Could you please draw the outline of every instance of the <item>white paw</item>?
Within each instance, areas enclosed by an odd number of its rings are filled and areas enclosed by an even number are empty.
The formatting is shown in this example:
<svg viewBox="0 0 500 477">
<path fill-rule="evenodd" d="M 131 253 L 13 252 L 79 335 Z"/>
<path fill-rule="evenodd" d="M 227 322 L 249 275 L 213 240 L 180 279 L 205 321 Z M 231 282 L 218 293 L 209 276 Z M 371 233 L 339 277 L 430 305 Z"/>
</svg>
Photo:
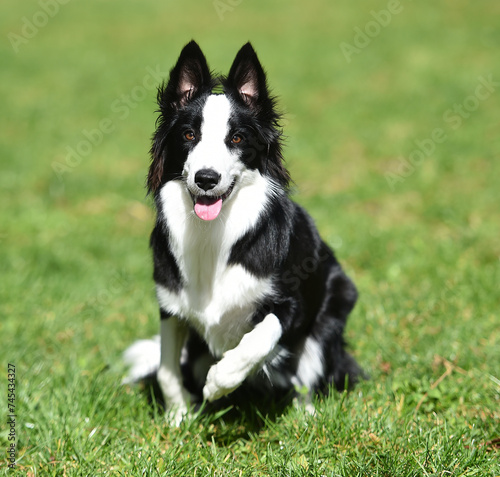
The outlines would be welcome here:
<svg viewBox="0 0 500 477">
<path fill-rule="evenodd" d="M 298 397 L 293 398 L 293 404 L 296 409 L 305 411 L 308 414 L 314 417 L 316 414 L 316 409 L 313 403 L 312 403 L 310 394 L 306 394 Z"/>
<path fill-rule="evenodd" d="M 181 423 L 189 414 L 188 408 L 183 405 L 175 405 L 166 411 L 165 416 L 167 423 L 172 426 L 179 427 Z"/>
<path fill-rule="evenodd" d="M 244 369 L 239 368 L 235 368 L 234 364 L 226 358 L 223 359 L 211 367 L 208 373 L 205 385 L 203 391 L 204 399 L 208 401 L 214 401 L 228 394 L 236 389 L 246 378 L 248 374 Z"/>
<path fill-rule="evenodd" d="M 189 393 L 183 387 L 181 379 L 177 374 L 172 372 L 167 367 L 160 367 L 157 374 L 157 378 L 164 398 L 166 412 L 165 413 L 166 420 L 173 425 L 178 427 L 185 416 L 188 414 L 190 401 Z"/>
</svg>

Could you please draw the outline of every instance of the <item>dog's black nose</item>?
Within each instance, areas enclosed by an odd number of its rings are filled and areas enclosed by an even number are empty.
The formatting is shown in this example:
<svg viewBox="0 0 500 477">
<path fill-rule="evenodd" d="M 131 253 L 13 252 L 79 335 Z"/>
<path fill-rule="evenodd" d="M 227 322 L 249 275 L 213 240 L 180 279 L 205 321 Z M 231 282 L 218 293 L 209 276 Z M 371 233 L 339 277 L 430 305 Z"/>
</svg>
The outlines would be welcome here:
<svg viewBox="0 0 500 477">
<path fill-rule="evenodd" d="M 198 187 L 206 191 L 213 189 L 220 181 L 221 175 L 212 169 L 200 169 L 195 175 L 195 182 Z"/>
</svg>

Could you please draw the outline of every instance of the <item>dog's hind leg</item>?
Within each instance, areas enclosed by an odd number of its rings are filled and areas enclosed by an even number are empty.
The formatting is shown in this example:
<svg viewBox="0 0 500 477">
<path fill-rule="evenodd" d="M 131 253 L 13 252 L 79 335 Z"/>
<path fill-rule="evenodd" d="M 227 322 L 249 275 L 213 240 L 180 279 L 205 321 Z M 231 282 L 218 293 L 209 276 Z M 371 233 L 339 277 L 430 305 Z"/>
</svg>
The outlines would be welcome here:
<svg viewBox="0 0 500 477">
<path fill-rule="evenodd" d="M 343 335 L 348 315 L 354 306 L 357 298 L 357 291 L 354 285 L 337 264 L 333 264 L 329 267 L 326 287 L 327 291 L 320 312 L 317 317 L 315 329 L 311 333 L 322 343 L 325 368 L 325 379 L 318 386 L 321 391 L 327 391 L 330 384 L 334 384 L 338 391 L 352 388 L 364 375 L 362 370 L 351 355 L 346 351 Z"/>
<path fill-rule="evenodd" d="M 244 380 L 253 372 L 258 369 L 273 352 L 282 334 L 282 326 L 277 316 L 271 313 L 266 316 L 263 321 L 256 325 L 253 330 L 245 334 L 238 345 L 224 354 L 221 360 L 210 368 L 203 391 L 204 398 L 209 401 L 213 401 L 227 395 L 241 385 Z"/>
<path fill-rule="evenodd" d="M 181 353 L 187 337 L 187 327 L 175 317 L 171 316 L 161 320 L 161 360 L 157 375 L 158 382 L 162 391 L 165 403 L 167 420 L 178 426 L 182 420 L 183 417 L 187 414 L 190 400 L 188 391 L 184 388 L 183 383 L 180 364 Z"/>
</svg>

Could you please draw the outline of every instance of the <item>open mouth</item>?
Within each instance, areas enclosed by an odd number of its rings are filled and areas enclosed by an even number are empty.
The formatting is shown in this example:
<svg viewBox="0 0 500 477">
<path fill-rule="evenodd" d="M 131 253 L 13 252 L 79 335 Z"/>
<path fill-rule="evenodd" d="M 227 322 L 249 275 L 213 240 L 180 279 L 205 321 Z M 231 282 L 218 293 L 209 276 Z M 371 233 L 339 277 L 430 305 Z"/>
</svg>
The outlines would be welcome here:
<svg viewBox="0 0 500 477">
<path fill-rule="evenodd" d="M 205 195 L 193 196 L 194 205 L 194 209 L 195 213 L 200 219 L 208 221 L 213 220 L 218 217 L 222 208 L 223 203 L 230 195 L 234 187 L 234 181 L 222 196 L 213 196 Z"/>
</svg>

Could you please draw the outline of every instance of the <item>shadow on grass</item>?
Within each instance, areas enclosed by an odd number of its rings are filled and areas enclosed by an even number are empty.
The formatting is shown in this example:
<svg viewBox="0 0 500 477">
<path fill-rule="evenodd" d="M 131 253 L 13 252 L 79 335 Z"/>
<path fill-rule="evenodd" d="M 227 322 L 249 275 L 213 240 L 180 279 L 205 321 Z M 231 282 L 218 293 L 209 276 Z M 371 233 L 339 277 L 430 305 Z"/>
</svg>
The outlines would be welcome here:
<svg viewBox="0 0 500 477">
<path fill-rule="evenodd" d="M 264 428 L 278 419 L 292 403 L 296 393 L 292 392 L 283 393 L 276 395 L 257 390 L 248 386 L 242 386 L 229 395 L 214 402 L 194 402 L 195 423 L 205 419 L 204 424 L 212 429 L 211 436 L 216 443 L 223 445 L 228 445 L 237 440 L 249 440 L 251 435 L 259 432 Z M 165 412 L 165 405 L 160 387 L 155 374 L 151 374 L 141 381 L 141 390 L 148 401 L 152 418 Z"/>
</svg>

